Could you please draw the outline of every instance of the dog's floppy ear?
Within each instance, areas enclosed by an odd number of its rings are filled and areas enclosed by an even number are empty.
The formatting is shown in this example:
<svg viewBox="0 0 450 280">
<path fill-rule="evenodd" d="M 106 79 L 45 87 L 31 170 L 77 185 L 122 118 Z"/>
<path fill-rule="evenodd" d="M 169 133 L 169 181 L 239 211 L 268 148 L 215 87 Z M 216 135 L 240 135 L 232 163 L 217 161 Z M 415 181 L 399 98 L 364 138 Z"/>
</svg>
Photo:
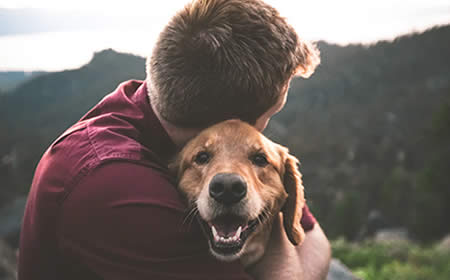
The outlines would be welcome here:
<svg viewBox="0 0 450 280">
<path fill-rule="evenodd" d="M 297 245 L 301 243 L 304 239 L 305 233 L 300 223 L 302 215 L 302 210 L 305 204 L 304 193 L 304 189 L 302 183 L 301 175 L 297 167 L 298 159 L 293 156 L 286 153 L 287 154 L 285 159 L 284 186 L 288 196 L 282 209 L 284 226 L 287 235 L 292 244 Z"/>
</svg>

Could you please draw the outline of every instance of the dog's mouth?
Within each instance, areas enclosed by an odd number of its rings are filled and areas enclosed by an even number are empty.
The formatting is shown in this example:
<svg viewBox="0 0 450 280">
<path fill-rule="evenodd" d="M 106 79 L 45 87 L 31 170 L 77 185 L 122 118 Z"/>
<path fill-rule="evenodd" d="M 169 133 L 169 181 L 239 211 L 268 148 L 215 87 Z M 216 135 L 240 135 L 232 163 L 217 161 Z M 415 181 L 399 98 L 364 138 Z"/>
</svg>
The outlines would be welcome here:
<svg viewBox="0 0 450 280">
<path fill-rule="evenodd" d="M 203 230 L 207 237 L 208 237 L 211 249 L 218 255 L 225 257 L 239 254 L 249 236 L 254 232 L 258 225 L 260 220 L 259 218 L 249 221 L 245 218 L 234 215 L 222 215 L 208 222 L 199 217 Z"/>
</svg>

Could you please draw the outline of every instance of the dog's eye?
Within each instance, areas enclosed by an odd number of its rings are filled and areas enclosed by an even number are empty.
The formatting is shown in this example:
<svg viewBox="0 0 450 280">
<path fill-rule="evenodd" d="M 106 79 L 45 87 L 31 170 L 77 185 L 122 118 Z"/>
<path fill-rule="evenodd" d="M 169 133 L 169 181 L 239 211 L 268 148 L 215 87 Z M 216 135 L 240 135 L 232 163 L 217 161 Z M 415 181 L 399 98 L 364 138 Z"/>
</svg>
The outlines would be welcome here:
<svg viewBox="0 0 450 280">
<path fill-rule="evenodd" d="M 261 167 L 265 167 L 268 163 L 267 159 L 265 154 L 261 153 L 258 153 L 250 157 L 250 159 L 254 165 Z"/>
<path fill-rule="evenodd" d="M 202 165 L 208 163 L 211 157 L 211 154 L 205 151 L 201 151 L 195 156 L 194 161 L 196 163 L 200 165 Z"/>
</svg>

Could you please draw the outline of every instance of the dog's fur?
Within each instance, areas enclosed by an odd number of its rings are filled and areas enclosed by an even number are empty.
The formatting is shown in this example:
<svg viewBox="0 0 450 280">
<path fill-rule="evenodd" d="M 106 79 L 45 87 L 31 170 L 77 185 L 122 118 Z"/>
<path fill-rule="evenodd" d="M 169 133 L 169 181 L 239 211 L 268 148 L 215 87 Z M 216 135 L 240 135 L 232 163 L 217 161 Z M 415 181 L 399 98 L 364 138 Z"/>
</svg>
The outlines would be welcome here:
<svg viewBox="0 0 450 280">
<path fill-rule="evenodd" d="M 301 176 L 297 168 L 298 159 L 288 153 L 288 149 L 269 140 L 251 126 L 239 120 L 229 120 L 213 126 L 203 131 L 186 145 L 170 168 L 177 174 L 179 181 L 179 189 L 186 199 L 192 211 L 196 213 L 208 239 L 212 254 L 220 260 L 231 261 L 239 258 L 242 263 L 247 266 L 255 262 L 263 255 L 265 247 L 269 239 L 273 221 L 276 215 L 281 211 L 283 215 L 284 228 L 289 239 L 294 245 L 300 244 L 304 238 L 304 232 L 300 224 L 302 209 L 305 203 Z M 212 178 L 219 173 L 235 174 L 243 178 L 247 185 L 247 192 L 244 198 L 237 203 L 230 205 L 223 205 L 214 200 L 209 194 L 209 188 Z M 235 227 L 239 224 L 248 228 L 241 233 L 242 240 L 236 241 L 236 249 L 230 254 L 223 254 L 214 246 L 215 242 L 212 232 L 212 225 L 222 218 Z M 198 158 L 202 154 L 203 158 Z"/>
</svg>

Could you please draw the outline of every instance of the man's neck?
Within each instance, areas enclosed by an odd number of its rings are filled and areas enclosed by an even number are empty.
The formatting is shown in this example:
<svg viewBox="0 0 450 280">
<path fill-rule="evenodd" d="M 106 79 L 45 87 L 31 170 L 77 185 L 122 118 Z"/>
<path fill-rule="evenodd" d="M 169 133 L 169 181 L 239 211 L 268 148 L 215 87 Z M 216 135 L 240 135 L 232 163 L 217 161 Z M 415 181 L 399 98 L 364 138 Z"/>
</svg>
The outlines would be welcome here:
<svg viewBox="0 0 450 280">
<path fill-rule="evenodd" d="M 191 139 L 195 137 L 201 130 L 202 129 L 194 128 L 183 128 L 175 125 L 165 120 L 154 106 L 150 104 L 156 116 L 167 133 L 173 142 L 176 146 L 178 150 L 181 150 L 186 143 Z"/>
</svg>

